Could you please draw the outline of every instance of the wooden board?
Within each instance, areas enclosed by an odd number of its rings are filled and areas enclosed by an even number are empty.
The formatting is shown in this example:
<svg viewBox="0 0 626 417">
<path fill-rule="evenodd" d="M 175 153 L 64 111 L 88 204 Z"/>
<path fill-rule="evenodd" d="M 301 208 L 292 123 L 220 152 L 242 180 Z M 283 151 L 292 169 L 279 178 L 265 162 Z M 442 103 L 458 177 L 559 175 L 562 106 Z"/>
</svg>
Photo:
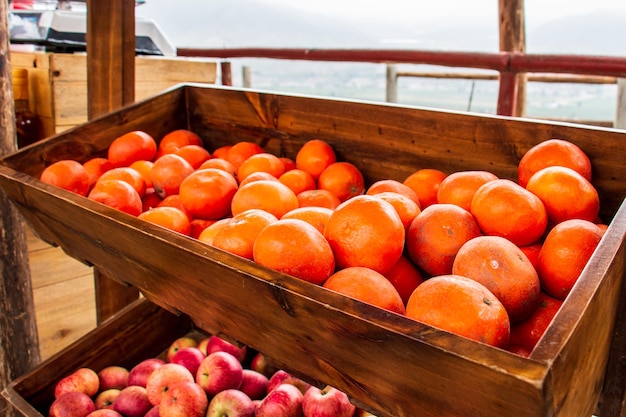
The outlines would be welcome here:
<svg viewBox="0 0 626 417">
<path fill-rule="evenodd" d="M 86 54 L 30 53 L 13 51 L 11 55 L 11 67 L 27 68 L 29 72 L 29 81 L 31 109 L 42 118 L 46 136 L 51 136 L 87 121 L 87 63 Z M 214 83 L 217 75 L 217 65 L 213 60 L 205 59 L 174 57 L 137 56 L 135 62 L 135 99 L 139 100 L 153 95 L 177 84 L 185 82 Z"/>
<path fill-rule="evenodd" d="M 226 88 L 191 85 L 174 89 L 78 127 L 4 159 L 5 166 L 0 166 L 0 185 L 21 208 L 26 218 L 42 237 L 61 246 L 78 259 L 88 260 L 109 276 L 138 287 L 146 297 L 164 308 L 189 315 L 198 327 L 210 333 L 223 334 L 283 361 L 288 370 L 313 380 L 331 384 L 348 393 L 355 403 L 379 416 L 578 416 L 591 416 L 600 396 L 624 273 L 624 243 L 626 232 L 626 182 L 614 174 L 624 171 L 623 131 L 451 112 L 441 112 L 401 106 L 313 98 Z M 611 223 L 594 257 L 538 347 L 528 359 L 444 332 L 262 267 L 43 183 L 34 178 L 48 162 L 67 157 L 83 160 L 103 152 L 114 138 L 130 130 L 144 129 L 159 140 L 166 132 L 183 127 L 199 132 L 210 150 L 235 141 L 251 140 L 280 155 L 291 157 L 307 139 L 324 138 L 336 149 L 340 159 L 351 161 L 361 168 L 369 183 L 380 178 L 402 179 L 418 168 L 433 167 L 449 172 L 471 169 L 487 169 L 504 178 L 514 178 L 519 158 L 535 143 L 558 136 L 578 144 L 591 158 L 594 169 L 594 183 L 602 198 L 602 218 Z"/>
</svg>

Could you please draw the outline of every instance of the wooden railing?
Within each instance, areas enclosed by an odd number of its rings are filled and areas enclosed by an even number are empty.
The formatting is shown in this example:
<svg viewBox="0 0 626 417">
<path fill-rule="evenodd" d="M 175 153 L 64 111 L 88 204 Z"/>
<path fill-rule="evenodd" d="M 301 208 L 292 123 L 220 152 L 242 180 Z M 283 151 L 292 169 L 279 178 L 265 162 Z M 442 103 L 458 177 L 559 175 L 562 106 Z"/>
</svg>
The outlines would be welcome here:
<svg viewBox="0 0 626 417">
<path fill-rule="evenodd" d="M 577 55 L 529 54 L 518 52 L 500 52 L 496 53 L 435 51 L 419 50 L 334 49 L 270 48 L 237 48 L 213 49 L 179 48 L 177 52 L 178 56 L 219 58 L 225 60 L 222 64 L 222 84 L 232 85 L 229 59 L 240 58 L 258 58 L 315 61 L 399 64 L 423 64 L 449 67 L 493 70 L 498 72 L 497 78 L 499 83 L 497 107 L 497 114 L 510 116 L 519 114 L 516 107 L 518 102 L 517 97 L 520 85 L 520 74 L 567 74 L 574 76 L 608 77 L 615 79 L 626 79 L 626 57 Z M 616 125 L 621 127 L 622 123 L 626 124 L 626 106 L 622 105 L 618 112 Z M 619 97 L 624 97 L 620 87 Z"/>
</svg>

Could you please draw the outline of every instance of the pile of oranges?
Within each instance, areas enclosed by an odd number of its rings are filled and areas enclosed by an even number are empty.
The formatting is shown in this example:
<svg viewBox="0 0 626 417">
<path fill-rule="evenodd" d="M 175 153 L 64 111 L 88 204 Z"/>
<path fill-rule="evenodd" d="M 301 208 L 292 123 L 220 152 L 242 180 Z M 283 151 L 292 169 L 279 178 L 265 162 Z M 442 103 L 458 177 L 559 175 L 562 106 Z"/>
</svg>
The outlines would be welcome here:
<svg viewBox="0 0 626 417">
<path fill-rule="evenodd" d="M 591 181 L 591 161 L 578 146 L 561 139 L 545 140 L 532 148 L 519 160 L 517 181 L 501 178 L 488 171 L 464 171 L 447 173 L 431 168 L 420 168 L 402 181 L 385 179 L 366 186 L 361 170 L 351 163 L 338 160 L 333 148 L 325 141 L 316 139 L 306 142 L 292 159 L 271 154 L 255 143 L 243 141 L 208 152 L 201 138 L 190 130 L 180 129 L 165 135 L 159 142 L 143 131 L 132 131 L 112 141 L 106 158 L 94 158 L 83 163 L 66 159 L 48 166 L 41 175 L 42 180 L 275 270 L 450 332 L 525 356 L 529 355 L 572 288 L 607 228 L 598 218 L 600 199 Z"/>
</svg>

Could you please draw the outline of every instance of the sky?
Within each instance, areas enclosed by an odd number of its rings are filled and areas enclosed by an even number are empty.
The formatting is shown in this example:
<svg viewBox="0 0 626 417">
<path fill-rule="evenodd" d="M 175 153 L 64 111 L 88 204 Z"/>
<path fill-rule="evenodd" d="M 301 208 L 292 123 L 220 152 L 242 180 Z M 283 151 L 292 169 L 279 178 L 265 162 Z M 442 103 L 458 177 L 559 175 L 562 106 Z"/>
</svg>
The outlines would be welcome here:
<svg viewBox="0 0 626 417">
<path fill-rule="evenodd" d="M 407 19 L 415 17 L 424 18 L 444 18 L 451 15 L 464 16 L 468 18 L 497 16 L 498 0 L 440 0 L 436 1 L 424 0 L 355 0 L 327 0 L 305 1 L 281 0 L 257 0 L 261 2 L 272 4 L 281 4 L 315 13 L 342 15 L 346 16 L 377 17 L 392 13 L 398 18 L 402 16 Z M 600 9 L 617 9 L 626 10 L 626 0 L 525 0 L 525 18 L 539 21 L 570 14 L 585 14 Z"/>
</svg>

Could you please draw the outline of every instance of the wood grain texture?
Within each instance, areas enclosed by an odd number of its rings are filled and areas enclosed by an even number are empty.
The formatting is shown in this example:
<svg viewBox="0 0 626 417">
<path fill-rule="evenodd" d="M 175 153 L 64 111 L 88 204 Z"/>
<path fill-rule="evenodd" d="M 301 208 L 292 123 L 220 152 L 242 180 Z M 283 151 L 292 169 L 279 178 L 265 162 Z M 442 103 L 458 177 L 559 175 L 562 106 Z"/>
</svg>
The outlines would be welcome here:
<svg viewBox="0 0 626 417">
<path fill-rule="evenodd" d="M 19 204 L 30 224 L 45 240 L 62 245 L 74 257 L 96 265 L 106 275 L 139 288 L 154 303 L 189 315 L 196 325 L 207 332 L 223 334 L 279 359 L 294 373 L 335 386 L 347 392 L 356 403 L 380 416 L 574 416 L 587 417 L 599 400 L 624 270 L 623 254 L 626 227 L 624 207 L 618 212 L 626 194 L 626 183 L 614 174 L 623 171 L 623 132 L 606 129 L 386 105 L 283 95 L 218 87 L 179 87 L 44 141 L 39 146 L 5 158 L 0 170 L 0 186 Z M 401 179 L 422 167 L 439 168 L 449 173 L 464 169 L 487 169 L 504 178 L 515 178 L 518 159 L 534 144 L 556 136 L 573 141 L 589 154 L 594 168 L 594 183 L 600 192 L 605 220 L 614 219 L 601 246 L 546 336 L 529 359 L 463 339 L 267 269 L 46 184 L 32 177 L 55 158 L 74 156 L 84 159 L 103 151 L 116 136 L 129 130 L 144 129 L 158 139 L 171 130 L 184 127 L 200 132 L 208 149 L 241 140 L 252 140 L 281 155 L 293 156 L 303 142 L 314 137 L 327 140 L 335 147 L 340 159 L 351 161 L 363 170 L 368 182 L 381 178 Z M 609 317 L 599 324 L 597 317 Z"/>
</svg>

